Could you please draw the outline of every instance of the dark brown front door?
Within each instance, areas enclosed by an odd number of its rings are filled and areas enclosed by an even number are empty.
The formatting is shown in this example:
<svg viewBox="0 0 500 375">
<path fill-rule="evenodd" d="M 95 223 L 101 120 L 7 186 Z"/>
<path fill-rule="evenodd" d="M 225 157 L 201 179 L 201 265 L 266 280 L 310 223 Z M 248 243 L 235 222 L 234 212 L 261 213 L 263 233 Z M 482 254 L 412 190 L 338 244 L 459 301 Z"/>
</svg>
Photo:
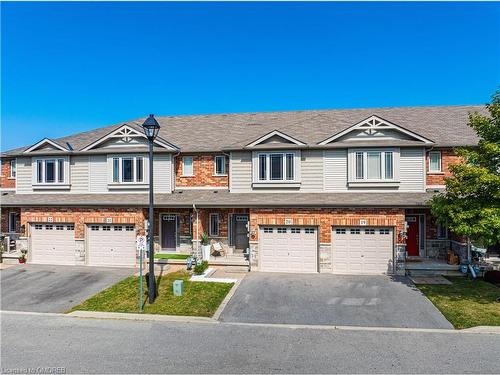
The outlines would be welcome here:
<svg viewBox="0 0 500 375">
<path fill-rule="evenodd" d="M 161 214 L 161 246 L 163 250 L 167 250 L 174 251 L 176 250 L 176 230 L 177 224 L 176 215 L 170 214 Z"/>
<path fill-rule="evenodd" d="M 407 248 L 406 248 L 408 256 L 419 256 L 419 225 L 418 216 L 405 217 L 408 224 L 407 237 Z"/>
<path fill-rule="evenodd" d="M 248 221 L 248 215 L 239 215 L 237 214 L 233 216 L 234 218 L 234 241 L 235 249 L 240 250 L 246 250 L 249 246 L 249 242 L 247 225 Z"/>
</svg>

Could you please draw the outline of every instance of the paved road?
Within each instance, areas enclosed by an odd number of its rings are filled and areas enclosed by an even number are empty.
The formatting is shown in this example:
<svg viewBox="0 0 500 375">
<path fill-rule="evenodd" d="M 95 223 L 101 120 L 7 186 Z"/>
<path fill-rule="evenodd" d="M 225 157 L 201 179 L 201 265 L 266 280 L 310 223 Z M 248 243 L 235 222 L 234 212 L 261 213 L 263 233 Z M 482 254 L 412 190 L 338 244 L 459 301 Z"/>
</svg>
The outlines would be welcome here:
<svg viewBox="0 0 500 375">
<path fill-rule="evenodd" d="M 248 274 L 242 282 L 221 316 L 221 320 L 233 322 L 305 324 L 320 325 L 345 325 L 385 327 L 440 328 L 452 329 L 453 327 L 426 297 L 405 277 L 371 276 L 348 276 L 325 274 L 279 274 L 254 272 Z"/>
<path fill-rule="evenodd" d="M 114 284 L 133 273 L 134 269 L 73 266 L 60 266 L 27 264 L 14 266 L 0 271 L 1 283 L 1 310 L 18 311 L 47 312 L 64 312 L 102 290 Z"/>
<path fill-rule="evenodd" d="M 496 373 L 500 367 L 498 352 L 500 345 L 500 335 L 486 334 L 466 334 L 453 331 L 429 332 L 403 332 L 360 330 L 334 330 L 328 329 L 275 327 L 226 323 L 183 323 L 88 319 L 50 315 L 17 314 L 2 312 L 1 353 L 3 373 L 8 369 L 35 368 L 42 366 L 64 367 L 70 373 L 295 373 Z"/>
</svg>

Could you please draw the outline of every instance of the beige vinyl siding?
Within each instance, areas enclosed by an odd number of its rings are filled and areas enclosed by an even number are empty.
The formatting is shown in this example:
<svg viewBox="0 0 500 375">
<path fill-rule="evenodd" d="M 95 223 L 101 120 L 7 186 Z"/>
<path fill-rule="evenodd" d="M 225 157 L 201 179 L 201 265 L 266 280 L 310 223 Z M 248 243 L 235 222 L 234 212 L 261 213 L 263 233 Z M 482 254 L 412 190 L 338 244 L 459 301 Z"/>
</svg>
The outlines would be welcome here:
<svg viewBox="0 0 500 375">
<path fill-rule="evenodd" d="M 18 194 L 33 193 L 32 184 L 32 170 L 31 157 L 18 157 L 17 160 L 16 183 L 16 191 Z"/>
<path fill-rule="evenodd" d="M 171 193 L 171 180 L 172 182 L 171 174 L 172 170 L 171 163 L 171 154 L 160 154 L 155 156 L 153 166 L 154 170 L 153 181 L 155 191 L 161 193 Z M 149 175 L 149 170 L 145 171 L 145 175 Z M 148 163 L 145 163 L 145 167 L 146 167 Z"/>
<path fill-rule="evenodd" d="M 107 186 L 108 177 L 107 174 L 107 160 L 106 155 L 91 155 L 89 162 L 89 191 L 92 193 L 103 193 L 108 191 Z"/>
<path fill-rule="evenodd" d="M 89 193 L 89 156 L 72 156 L 70 160 L 70 173 L 71 193 Z"/>
<path fill-rule="evenodd" d="M 319 150 L 310 150 L 308 151 L 302 151 L 301 158 L 301 186 L 300 191 L 309 192 L 319 192 L 323 191 L 323 184 L 324 180 L 323 173 L 323 152 Z"/>
<path fill-rule="evenodd" d="M 424 148 L 401 148 L 400 155 L 400 186 L 399 191 L 425 191 L 425 170 L 424 166 L 425 158 Z"/>
<path fill-rule="evenodd" d="M 230 183 L 232 192 L 250 192 L 252 189 L 252 152 L 231 152 L 231 161 L 230 163 L 231 167 L 230 176 L 231 180 Z"/>
<path fill-rule="evenodd" d="M 324 190 L 328 192 L 331 191 L 347 191 L 347 149 L 340 149 L 338 150 L 330 150 L 324 152 Z"/>
</svg>

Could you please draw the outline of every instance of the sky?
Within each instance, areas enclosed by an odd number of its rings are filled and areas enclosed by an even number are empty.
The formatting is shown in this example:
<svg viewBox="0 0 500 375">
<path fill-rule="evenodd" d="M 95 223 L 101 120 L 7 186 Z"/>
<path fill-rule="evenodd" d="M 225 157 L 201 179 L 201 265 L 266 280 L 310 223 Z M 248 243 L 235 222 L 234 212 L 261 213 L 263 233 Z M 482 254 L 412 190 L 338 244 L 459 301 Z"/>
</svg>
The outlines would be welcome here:
<svg viewBox="0 0 500 375">
<path fill-rule="evenodd" d="M 400 106 L 484 104 L 500 86 L 500 3 L 157 3 L 4 3 L 1 7 L 1 149 L 5 150 L 34 143 L 45 137 L 53 138 L 142 117 L 148 114 L 167 115 Z"/>
</svg>

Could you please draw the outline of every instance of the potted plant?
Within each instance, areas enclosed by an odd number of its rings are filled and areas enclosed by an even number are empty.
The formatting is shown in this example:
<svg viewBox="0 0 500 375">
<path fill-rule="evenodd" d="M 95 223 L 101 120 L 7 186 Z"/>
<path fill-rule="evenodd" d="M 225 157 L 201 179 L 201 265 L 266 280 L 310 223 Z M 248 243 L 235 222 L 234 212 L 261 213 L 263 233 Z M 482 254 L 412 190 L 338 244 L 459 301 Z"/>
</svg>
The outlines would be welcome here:
<svg viewBox="0 0 500 375">
<path fill-rule="evenodd" d="M 22 264 L 26 263 L 26 256 L 27 250 L 23 249 L 22 251 L 21 249 L 21 256 L 19 256 L 18 261 L 21 265 Z"/>
<path fill-rule="evenodd" d="M 203 232 L 200 237 L 200 239 L 202 247 L 202 257 L 204 260 L 208 260 L 210 256 L 210 247 L 209 243 L 208 234 L 205 232 Z"/>
</svg>

